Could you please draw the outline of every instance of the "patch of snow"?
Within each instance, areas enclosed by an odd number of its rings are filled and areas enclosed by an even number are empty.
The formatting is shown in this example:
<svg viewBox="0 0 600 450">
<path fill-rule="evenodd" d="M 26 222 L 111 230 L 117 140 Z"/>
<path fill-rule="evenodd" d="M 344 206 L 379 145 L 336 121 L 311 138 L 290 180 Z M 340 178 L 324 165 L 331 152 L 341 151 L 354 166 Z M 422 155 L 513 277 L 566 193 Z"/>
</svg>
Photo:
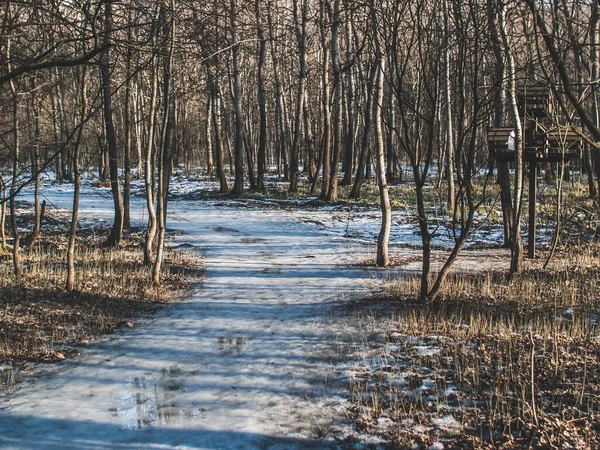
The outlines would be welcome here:
<svg viewBox="0 0 600 450">
<path fill-rule="evenodd" d="M 451 415 L 447 415 L 440 418 L 434 418 L 436 417 L 430 419 L 431 423 L 436 427 L 444 430 L 450 432 L 455 432 L 461 429 L 461 424 Z"/>
<path fill-rule="evenodd" d="M 330 356 L 336 352 L 329 323 L 334 298 L 367 291 L 367 281 L 374 279 L 370 270 L 352 266 L 357 255 L 370 250 L 361 243 L 343 238 L 343 223 L 337 235 L 299 220 L 300 212 L 284 210 L 265 211 L 234 206 L 230 201 L 177 200 L 169 202 L 168 228 L 179 230 L 174 244 L 186 243 L 201 249 L 207 261 L 207 275 L 188 301 L 168 306 L 139 328 L 123 331 L 80 349 L 82 357 L 46 368 L 52 376 L 37 379 L 35 383 L 25 384 L 3 398 L 6 407 L 0 411 L 0 448 L 11 450 L 38 448 L 44 450 L 109 448 L 158 449 L 219 448 L 242 449 L 265 448 L 301 449 L 306 448 L 336 448 L 339 444 L 328 438 L 318 438 L 315 430 L 332 426 L 332 413 L 346 405 L 337 392 L 327 401 L 333 371 Z M 111 197 L 98 194 L 98 189 L 88 185 L 83 189 L 80 207 L 82 220 L 110 222 L 113 214 Z M 49 184 L 43 189 L 51 207 L 67 212 L 72 203 L 72 187 Z M 143 224 L 147 215 L 143 199 L 134 198 L 131 207 L 133 222 Z M 360 435 L 361 441 L 378 445 L 384 442 L 381 438 Z M 32 201 L 32 191 L 28 187 L 19 198 Z M 319 221 L 331 215 L 328 211 L 314 214 Z"/>
<path fill-rule="evenodd" d="M 394 427 L 396 424 L 394 421 L 389 418 L 385 417 L 381 417 L 377 419 L 377 424 L 379 428 L 387 430 Z"/>
<path fill-rule="evenodd" d="M 419 388 L 420 391 L 429 391 L 433 390 L 436 386 L 435 380 L 425 379 L 421 381 L 423 382 Z"/>
<path fill-rule="evenodd" d="M 428 346 L 415 346 L 414 348 L 416 352 L 417 355 L 422 356 L 432 356 L 439 355 L 442 349 Z"/>
</svg>

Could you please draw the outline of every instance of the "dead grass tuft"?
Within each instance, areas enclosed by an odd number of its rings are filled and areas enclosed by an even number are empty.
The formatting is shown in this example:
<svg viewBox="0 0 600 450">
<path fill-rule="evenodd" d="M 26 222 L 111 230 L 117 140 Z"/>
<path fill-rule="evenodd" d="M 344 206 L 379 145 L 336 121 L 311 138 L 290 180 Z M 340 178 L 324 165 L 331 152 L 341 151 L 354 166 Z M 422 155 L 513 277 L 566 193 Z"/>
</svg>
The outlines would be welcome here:
<svg viewBox="0 0 600 450">
<path fill-rule="evenodd" d="M 24 274 L 18 281 L 13 277 L 10 253 L 0 259 L 0 305 L 0 388 L 10 386 L 15 380 L 15 372 L 27 369 L 32 362 L 50 362 L 59 361 L 77 354 L 76 344 L 84 344 L 123 327 L 133 327 L 135 319 L 185 295 L 192 280 L 202 277 L 201 255 L 186 249 L 168 249 L 166 253 L 161 288 L 153 287 L 151 283 L 151 267 L 142 265 L 142 254 L 134 233 L 129 236 L 129 244 L 120 249 L 102 248 L 104 230 L 81 230 L 77 246 L 76 288 L 71 292 L 65 291 L 66 269 L 65 258 L 66 234 L 55 229 L 28 251 L 24 249 L 23 260 Z"/>
<path fill-rule="evenodd" d="M 503 274 L 453 275 L 436 304 L 423 305 L 413 302 L 419 286 L 417 278 L 402 278 L 391 287 L 391 299 L 386 308 L 357 306 L 357 316 L 367 338 L 347 350 L 363 356 L 352 364 L 348 372 L 354 405 L 351 411 L 359 431 L 381 435 L 392 448 L 410 448 L 414 443 L 424 449 L 438 441 L 446 448 L 600 448 L 600 338 L 597 327 L 600 310 L 600 249 L 598 245 L 571 248 L 547 270 L 530 270 L 509 282 Z"/>
</svg>

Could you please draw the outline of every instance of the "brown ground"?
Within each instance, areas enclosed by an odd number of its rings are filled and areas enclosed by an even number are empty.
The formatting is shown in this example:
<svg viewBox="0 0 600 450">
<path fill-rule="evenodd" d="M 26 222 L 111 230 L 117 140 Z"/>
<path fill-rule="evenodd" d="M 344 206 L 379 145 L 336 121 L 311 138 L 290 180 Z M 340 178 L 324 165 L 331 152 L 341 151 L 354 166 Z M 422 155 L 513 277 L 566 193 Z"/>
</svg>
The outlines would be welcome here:
<svg viewBox="0 0 600 450">
<path fill-rule="evenodd" d="M 355 421 L 357 432 L 381 438 L 380 448 L 434 448 L 459 449 L 600 448 L 600 342 L 598 338 L 598 312 L 600 308 L 600 249 L 595 241 L 580 245 L 566 245 L 555 257 L 547 269 L 543 269 L 544 258 L 525 261 L 525 271 L 511 280 L 507 279 L 508 257 L 505 250 L 495 249 L 464 253 L 435 303 L 425 304 L 415 301 L 420 281 L 410 275 L 421 264 L 416 251 L 403 258 L 395 252 L 397 268 L 391 270 L 390 283 L 385 291 L 349 306 L 354 321 L 344 329 L 356 329 L 359 337 L 347 350 L 352 362 L 344 375 L 349 378 L 353 398 L 348 413 Z"/>
<path fill-rule="evenodd" d="M 31 249 L 21 248 L 24 275 L 17 281 L 13 274 L 11 247 L 0 249 L 0 341 L 0 390 L 14 384 L 17 371 L 27 371 L 30 364 L 55 362 L 78 355 L 78 347 L 124 327 L 134 327 L 141 316 L 154 311 L 166 304 L 185 297 L 192 281 L 202 276 L 203 268 L 200 254 L 186 248 L 176 248 L 167 250 L 163 267 L 162 286 L 157 288 L 151 286 L 151 268 L 142 264 L 142 230 L 133 230 L 126 234 L 125 245 L 118 250 L 103 248 L 102 244 L 108 231 L 98 227 L 83 228 L 78 231 L 76 288 L 70 292 L 64 290 L 66 275 L 65 255 L 66 245 L 66 223 L 46 216 L 42 229 L 42 237 Z M 26 213 L 19 215 L 25 221 L 32 219 Z"/>
</svg>

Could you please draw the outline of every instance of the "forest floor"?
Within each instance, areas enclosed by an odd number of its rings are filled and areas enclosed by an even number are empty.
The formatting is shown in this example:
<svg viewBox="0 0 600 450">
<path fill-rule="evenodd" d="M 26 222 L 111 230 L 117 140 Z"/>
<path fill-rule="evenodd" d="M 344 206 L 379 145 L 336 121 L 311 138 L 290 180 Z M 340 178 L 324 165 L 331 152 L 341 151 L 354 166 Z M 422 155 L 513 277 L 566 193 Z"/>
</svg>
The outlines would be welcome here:
<svg viewBox="0 0 600 450">
<path fill-rule="evenodd" d="M 18 279 L 13 276 L 12 247 L 7 246 L 0 256 L 0 342 L 0 390 L 9 388 L 23 372 L 28 372 L 31 366 L 41 363 L 52 363 L 80 355 L 76 345 L 87 344 L 122 328 L 133 328 L 137 321 L 167 304 L 184 298 L 189 294 L 191 283 L 196 282 L 203 276 L 203 261 L 200 254 L 187 251 L 183 248 L 167 248 L 160 288 L 151 285 L 151 267 L 143 265 L 141 253 L 143 238 L 142 230 L 133 229 L 126 231 L 124 239 L 125 244 L 118 249 L 105 248 L 104 243 L 110 229 L 100 224 L 85 223 L 78 230 L 77 244 L 76 285 L 72 292 L 64 289 L 67 273 L 65 260 L 69 222 L 64 211 L 52 210 L 44 215 L 41 235 L 34 245 L 24 244 L 21 250 L 21 262 L 24 268 L 24 274 Z M 22 202 L 18 209 L 20 229 L 33 228 L 33 206 L 28 202 Z M 27 234 L 22 241 L 27 242 Z"/>
<path fill-rule="evenodd" d="M 509 281 L 505 276 L 509 253 L 500 247 L 501 228 L 497 222 L 483 222 L 458 261 L 453 276 L 436 304 L 424 305 L 414 302 L 420 263 L 419 237 L 413 212 L 405 208 L 394 211 L 391 250 L 394 266 L 379 270 L 372 266 L 380 215 L 370 202 L 324 205 L 315 198 L 291 198 L 275 186 L 264 195 L 249 194 L 236 198 L 221 196 L 195 180 L 174 177 L 173 198 L 169 205 L 170 247 L 205 257 L 206 277 L 192 288 L 186 301 L 169 305 L 129 327 L 127 322 L 112 321 L 125 327 L 108 338 L 73 346 L 75 358 L 21 372 L 23 382 L 2 397 L 0 408 L 0 447 L 11 449 L 196 449 L 411 448 L 432 450 L 474 448 L 597 448 L 600 381 L 600 344 L 596 329 L 600 308 L 598 247 L 591 244 L 561 252 L 545 270 L 542 260 L 528 261 L 523 276 Z M 98 227 L 110 219 L 111 203 L 106 191 L 91 185 L 83 187 L 82 226 Z M 71 189 L 65 185 L 49 185 L 46 196 L 59 211 L 69 207 Z M 443 262 L 450 237 L 441 222 L 436 224 L 434 268 Z M 134 226 L 144 224 L 143 202 L 133 202 Z M 93 287 L 95 275 L 81 285 Z"/>
<path fill-rule="evenodd" d="M 545 270 L 542 261 L 529 261 L 524 272 L 510 281 L 502 271 L 474 272 L 459 270 L 451 277 L 437 302 L 424 305 L 414 301 L 419 279 L 409 274 L 392 281 L 378 294 L 365 297 L 348 305 L 349 317 L 344 329 L 352 329 L 361 339 L 353 340 L 346 350 L 349 359 L 339 366 L 352 391 L 352 416 L 359 431 L 379 438 L 380 448 L 485 449 L 571 448 L 600 449 L 600 342 L 597 325 L 600 314 L 600 248 L 596 242 L 562 251 Z"/>
</svg>

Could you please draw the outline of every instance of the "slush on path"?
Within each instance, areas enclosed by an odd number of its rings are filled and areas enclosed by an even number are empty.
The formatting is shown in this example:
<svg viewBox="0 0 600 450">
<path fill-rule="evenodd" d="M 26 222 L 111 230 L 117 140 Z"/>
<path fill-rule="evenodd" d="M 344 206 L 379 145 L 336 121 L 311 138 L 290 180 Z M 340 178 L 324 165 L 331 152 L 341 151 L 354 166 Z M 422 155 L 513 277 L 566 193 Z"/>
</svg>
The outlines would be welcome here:
<svg viewBox="0 0 600 450">
<path fill-rule="evenodd" d="M 21 385 L 4 399 L 0 411 L 0 449 L 99 449 L 337 448 L 335 440 L 317 434 L 332 418 L 326 406 L 334 354 L 329 321 L 332 301 L 364 289 L 368 273 L 348 265 L 365 247 L 325 233 L 299 220 L 297 213 L 285 211 L 265 212 L 239 208 L 220 208 L 212 204 L 180 201 L 171 203 L 169 226 L 182 231 L 177 243 L 194 245 L 207 259 L 207 275 L 186 302 L 168 306 L 136 329 L 125 331 L 81 350 L 83 356 L 51 367 L 49 375 Z M 98 210 L 91 209 L 86 212 L 98 215 Z"/>
</svg>

